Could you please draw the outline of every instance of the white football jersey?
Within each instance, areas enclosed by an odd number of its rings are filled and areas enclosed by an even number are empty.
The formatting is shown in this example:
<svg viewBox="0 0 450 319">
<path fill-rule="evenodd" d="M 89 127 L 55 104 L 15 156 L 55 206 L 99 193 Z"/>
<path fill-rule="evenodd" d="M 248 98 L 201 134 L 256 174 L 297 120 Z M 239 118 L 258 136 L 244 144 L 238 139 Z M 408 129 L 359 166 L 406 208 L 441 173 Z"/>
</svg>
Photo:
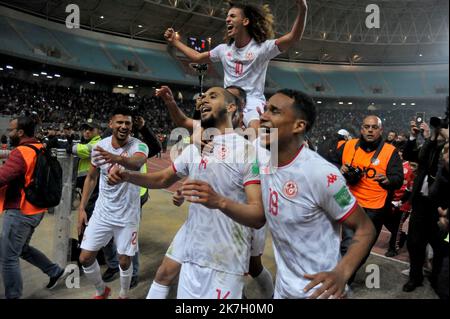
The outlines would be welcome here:
<svg viewBox="0 0 450 319">
<path fill-rule="evenodd" d="M 259 163 L 260 168 L 274 173 L 260 175 L 265 214 L 273 239 L 274 253 L 277 265 L 276 288 L 276 295 L 282 298 L 305 298 L 314 292 L 314 288 L 305 295 L 303 289 L 311 281 L 304 278 L 304 274 L 312 274 L 333 270 L 340 260 L 340 225 L 357 207 L 356 200 L 349 190 L 343 177 L 337 168 L 325 160 L 315 152 L 305 147 L 301 147 L 295 158 L 287 165 L 268 170 L 267 163 Z"/>
<path fill-rule="evenodd" d="M 184 262 L 188 262 L 228 273 L 242 275 L 248 272 L 251 241 L 251 229 L 234 221 L 219 210 L 210 209 L 200 204 L 192 203 L 189 208 L 189 214 L 185 226 L 185 241 Z M 246 203 L 246 196 L 244 188 L 247 184 L 260 183 L 257 167 L 254 162 L 254 156 L 250 160 L 246 157 L 255 150 L 248 141 L 234 133 L 215 136 L 213 140 L 213 153 L 201 156 L 198 148 L 193 144 L 189 145 L 173 163 L 173 167 L 179 176 L 187 176 L 191 179 L 196 179 L 208 182 L 217 193 L 236 202 Z"/>
<path fill-rule="evenodd" d="M 224 88 L 233 85 L 242 87 L 246 92 L 248 96 L 248 100 L 246 108 L 250 108 L 259 106 L 265 102 L 265 95 L 264 97 L 266 73 L 270 60 L 281 53 L 278 47 L 275 39 L 265 41 L 258 44 L 253 38 L 247 45 L 241 48 L 237 48 L 234 41 L 231 45 L 221 44 L 210 51 L 210 57 L 211 61 L 216 62 L 220 61 L 224 69 Z"/>
<path fill-rule="evenodd" d="M 140 217 L 140 187 L 130 183 L 122 183 L 112 186 L 107 183 L 107 177 L 114 164 L 105 164 L 98 166 L 94 158 L 97 152 L 94 147 L 92 154 L 91 164 L 100 169 L 99 186 L 99 196 L 95 204 L 95 208 L 93 214 L 98 214 L 97 218 L 101 220 L 117 226 L 134 225 L 138 225 Z M 147 157 L 148 155 L 148 146 L 137 138 L 130 137 L 126 145 L 117 148 L 112 147 L 112 135 L 102 140 L 96 145 L 113 154 L 127 157 L 131 157 L 137 153 L 141 153 Z"/>
</svg>

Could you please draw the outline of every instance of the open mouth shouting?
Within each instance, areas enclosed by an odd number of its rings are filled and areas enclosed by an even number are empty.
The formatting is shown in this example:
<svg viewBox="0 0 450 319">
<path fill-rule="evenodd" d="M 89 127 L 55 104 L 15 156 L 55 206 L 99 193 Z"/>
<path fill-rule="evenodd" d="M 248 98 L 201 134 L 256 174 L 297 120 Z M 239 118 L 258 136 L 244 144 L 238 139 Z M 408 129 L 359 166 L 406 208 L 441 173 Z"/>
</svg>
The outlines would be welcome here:
<svg viewBox="0 0 450 319">
<path fill-rule="evenodd" d="M 201 105 L 200 110 L 202 117 L 208 115 L 210 112 L 211 114 L 212 109 L 209 105 L 204 103 L 204 104 Z"/>
<path fill-rule="evenodd" d="M 227 33 L 228 35 L 232 34 L 235 29 L 233 25 L 231 24 L 227 24 Z"/>
</svg>

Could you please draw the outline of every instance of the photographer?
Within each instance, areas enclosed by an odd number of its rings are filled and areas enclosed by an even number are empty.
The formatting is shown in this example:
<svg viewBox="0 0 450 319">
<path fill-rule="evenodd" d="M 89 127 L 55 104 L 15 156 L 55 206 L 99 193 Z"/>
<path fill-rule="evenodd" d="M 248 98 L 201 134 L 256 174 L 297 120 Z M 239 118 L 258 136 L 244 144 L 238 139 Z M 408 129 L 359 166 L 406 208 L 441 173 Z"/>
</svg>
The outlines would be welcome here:
<svg viewBox="0 0 450 319">
<path fill-rule="evenodd" d="M 404 177 L 402 165 L 402 161 L 395 147 L 384 142 L 382 138 L 383 129 L 381 119 L 375 116 L 367 116 L 363 121 L 361 128 L 361 137 L 358 139 L 353 139 L 347 142 L 339 150 L 342 165 L 340 171 L 346 179 L 351 192 L 356 198 L 359 205 L 364 208 L 367 214 L 375 226 L 377 239 L 385 220 L 385 217 L 390 207 L 391 193 L 402 186 Z M 341 252 L 344 256 L 352 242 L 353 232 L 347 228 L 343 228 L 343 237 L 341 245 Z M 364 264 L 369 255 L 368 254 L 361 264 Z M 355 272 L 349 282 L 352 282 L 356 273 Z"/>
<path fill-rule="evenodd" d="M 411 197 L 412 209 L 409 225 L 407 245 L 410 258 L 410 267 L 409 280 L 403 287 L 403 291 L 408 292 L 414 291 L 416 287 L 422 286 L 423 278 L 423 273 L 422 269 L 424 264 L 426 247 L 428 243 L 432 246 L 434 255 L 433 260 L 432 272 L 429 278 L 430 282 L 434 287 L 441 266 L 443 255 L 443 244 L 437 224 L 439 216 L 437 202 L 430 197 L 430 192 L 436 179 L 440 155 L 446 142 L 448 142 L 448 115 L 446 120 L 441 120 L 437 118 L 433 118 L 430 122 L 432 129 L 424 122 L 418 128 L 415 121 L 411 121 L 411 133 L 409 141 L 406 143 L 403 155 L 405 160 L 418 162 L 419 165 Z M 422 135 L 425 140 L 422 146 L 419 146 L 417 142 L 419 135 Z"/>
</svg>

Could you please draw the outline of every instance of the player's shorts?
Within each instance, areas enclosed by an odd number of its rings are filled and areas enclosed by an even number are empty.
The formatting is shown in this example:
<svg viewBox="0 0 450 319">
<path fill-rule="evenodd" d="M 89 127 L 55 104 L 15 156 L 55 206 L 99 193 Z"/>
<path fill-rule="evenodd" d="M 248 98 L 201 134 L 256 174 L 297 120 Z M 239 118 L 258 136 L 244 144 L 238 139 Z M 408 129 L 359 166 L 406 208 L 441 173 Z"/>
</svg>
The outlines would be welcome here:
<svg viewBox="0 0 450 319">
<path fill-rule="evenodd" d="M 260 108 L 261 112 L 264 112 L 265 100 L 264 100 L 250 96 L 247 96 L 247 103 L 245 107 L 243 112 L 244 116 L 243 115 L 243 120 L 245 127 L 249 127 L 249 123 L 254 120 L 259 120 L 260 116 L 257 110 L 258 106 Z"/>
<path fill-rule="evenodd" d="M 177 299 L 241 299 L 244 285 L 244 276 L 242 275 L 231 274 L 205 267 L 200 266 L 189 262 L 186 262 L 182 264 L 179 280 L 177 294 Z"/>
<path fill-rule="evenodd" d="M 122 227 L 109 224 L 96 218 L 95 213 L 89 221 L 89 223 L 85 231 L 81 245 L 81 249 L 92 251 L 98 251 L 109 243 L 112 237 L 114 237 L 114 242 L 117 248 L 117 253 L 120 255 L 134 256 L 138 249 L 138 233 L 139 225 L 129 225 Z"/>
<path fill-rule="evenodd" d="M 185 234 L 186 228 L 184 223 L 180 228 L 176 234 L 169 247 L 166 253 L 166 257 L 167 257 L 180 264 L 182 264 L 184 259 L 184 255 L 185 249 L 184 250 L 185 238 Z"/>
<path fill-rule="evenodd" d="M 267 227 L 266 229 L 267 222 L 262 228 L 258 229 L 252 229 L 251 250 L 251 257 L 260 256 L 263 254 L 265 246 L 266 236 L 267 232 L 266 231 Z"/>
</svg>

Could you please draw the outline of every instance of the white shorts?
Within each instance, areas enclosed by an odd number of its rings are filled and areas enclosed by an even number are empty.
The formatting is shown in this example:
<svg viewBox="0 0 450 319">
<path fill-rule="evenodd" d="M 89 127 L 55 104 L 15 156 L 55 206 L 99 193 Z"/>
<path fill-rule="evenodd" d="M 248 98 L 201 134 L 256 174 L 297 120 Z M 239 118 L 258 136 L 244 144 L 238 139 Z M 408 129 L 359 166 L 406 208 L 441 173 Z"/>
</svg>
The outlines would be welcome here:
<svg viewBox="0 0 450 319">
<path fill-rule="evenodd" d="M 134 256 L 138 249 L 138 233 L 139 225 L 129 225 L 122 227 L 109 224 L 96 218 L 94 214 L 89 221 L 89 223 L 85 231 L 81 245 L 81 249 L 92 251 L 97 251 L 106 246 L 113 236 L 114 238 L 114 242 L 117 248 L 117 253 L 120 255 Z"/>
<path fill-rule="evenodd" d="M 267 222 L 262 228 L 258 229 L 252 229 L 251 250 L 251 257 L 260 256 L 263 254 L 265 246 L 266 236 L 267 232 L 266 231 L 267 227 L 266 229 Z"/>
<path fill-rule="evenodd" d="M 177 299 L 241 299 L 244 285 L 244 276 L 226 273 L 209 268 L 200 266 L 192 263 L 187 262 L 182 264 L 179 280 L 177 294 Z"/>
<path fill-rule="evenodd" d="M 180 263 L 178 264 L 182 264 L 184 259 L 184 255 L 185 249 L 184 250 L 186 228 L 184 223 L 177 232 L 168 249 L 166 253 L 166 256 L 174 261 Z"/>
<path fill-rule="evenodd" d="M 261 112 L 264 112 L 265 100 L 261 100 L 261 99 L 250 96 L 247 96 L 247 103 L 245 107 L 243 112 L 244 116 L 243 115 L 243 120 L 245 127 L 249 127 L 249 123 L 253 120 L 259 120 L 260 116 L 257 110 L 258 106 L 260 108 Z"/>
</svg>

